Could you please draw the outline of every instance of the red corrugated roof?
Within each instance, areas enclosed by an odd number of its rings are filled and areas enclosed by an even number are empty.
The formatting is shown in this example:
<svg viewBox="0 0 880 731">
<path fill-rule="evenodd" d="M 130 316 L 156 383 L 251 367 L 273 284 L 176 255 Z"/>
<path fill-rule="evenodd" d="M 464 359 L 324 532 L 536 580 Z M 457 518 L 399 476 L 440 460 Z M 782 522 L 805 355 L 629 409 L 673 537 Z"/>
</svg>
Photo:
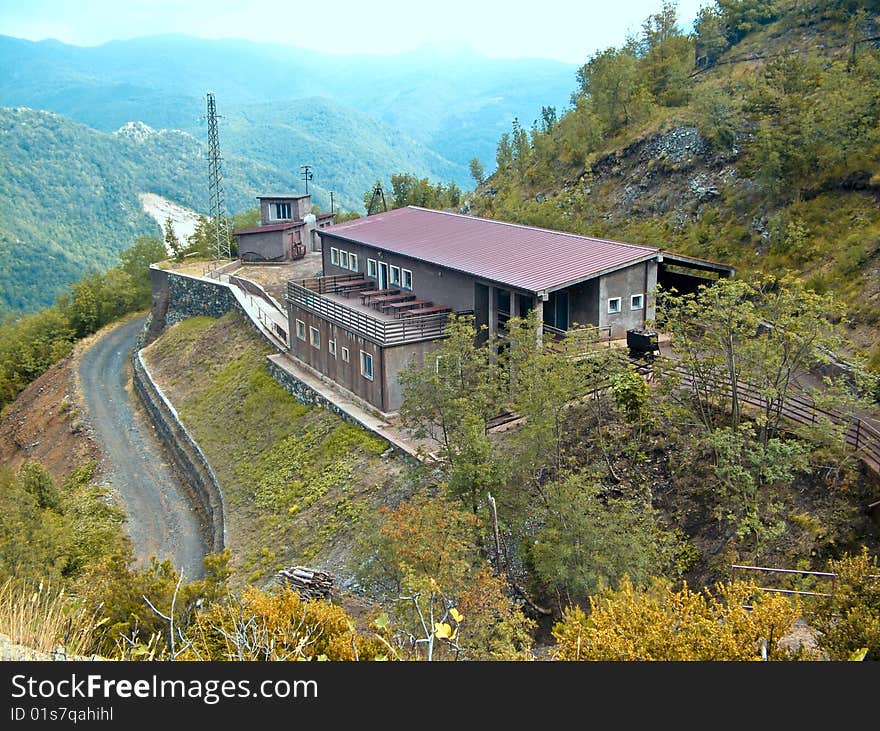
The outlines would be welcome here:
<svg viewBox="0 0 880 731">
<path fill-rule="evenodd" d="M 325 228 L 321 232 L 460 271 L 516 288 L 533 292 L 555 289 L 629 264 L 648 259 L 660 253 L 660 249 L 451 213 L 410 206 L 353 220 Z"/>
</svg>

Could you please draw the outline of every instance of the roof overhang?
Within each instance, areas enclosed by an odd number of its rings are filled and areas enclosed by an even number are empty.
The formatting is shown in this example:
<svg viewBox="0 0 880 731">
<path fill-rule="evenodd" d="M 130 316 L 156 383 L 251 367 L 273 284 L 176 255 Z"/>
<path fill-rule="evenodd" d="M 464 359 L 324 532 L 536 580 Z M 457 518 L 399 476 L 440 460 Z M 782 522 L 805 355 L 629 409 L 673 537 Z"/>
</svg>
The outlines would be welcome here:
<svg viewBox="0 0 880 731">
<path fill-rule="evenodd" d="M 709 260 L 679 254 L 665 251 L 662 251 L 658 259 L 659 263 L 667 263 L 679 265 L 690 269 L 694 269 L 702 271 L 715 273 L 721 276 L 732 277 L 735 273 L 737 269 L 733 266 Z"/>
</svg>

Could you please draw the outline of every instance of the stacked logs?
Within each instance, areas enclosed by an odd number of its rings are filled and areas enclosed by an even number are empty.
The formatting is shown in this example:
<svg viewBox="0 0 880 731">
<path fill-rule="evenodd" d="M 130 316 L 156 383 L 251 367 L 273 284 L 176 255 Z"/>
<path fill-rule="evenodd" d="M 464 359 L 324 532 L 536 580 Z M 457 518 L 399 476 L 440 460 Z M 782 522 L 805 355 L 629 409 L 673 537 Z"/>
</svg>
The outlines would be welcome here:
<svg viewBox="0 0 880 731">
<path fill-rule="evenodd" d="M 280 585 L 290 588 L 298 592 L 301 598 L 305 600 L 322 599 L 328 598 L 331 592 L 333 580 L 333 575 L 327 572 L 298 566 L 294 566 L 277 572 L 276 580 Z"/>
</svg>

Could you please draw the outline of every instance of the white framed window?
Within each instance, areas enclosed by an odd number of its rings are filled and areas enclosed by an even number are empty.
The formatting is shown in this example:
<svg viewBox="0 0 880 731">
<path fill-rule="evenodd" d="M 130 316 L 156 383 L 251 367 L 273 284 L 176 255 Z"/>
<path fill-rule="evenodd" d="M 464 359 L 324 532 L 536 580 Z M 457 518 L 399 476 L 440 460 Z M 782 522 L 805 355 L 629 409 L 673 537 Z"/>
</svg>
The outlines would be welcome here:
<svg viewBox="0 0 880 731">
<path fill-rule="evenodd" d="M 296 321 L 296 335 L 298 339 L 305 341 L 306 337 L 306 326 L 304 322 L 298 319 Z"/>
<path fill-rule="evenodd" d="M 621 297 L 617 297 L 613 298 L 608 298 L 608 307 L 607 311 L 610 314 L 620 313 L 621 309 Z"/>
<path fill-rule="evenodd" d="M 285 220 L 291 218 L 291 209 L 289 203 L 274 203 L 270 205 L 270 220 Z"/>
<path fill-rule="evenodd" d="M 375 259 L 371 259 L 367 258 L 367 276 L 373 278 L 377 278 L 378 275 L 377 262 Z"/>
<path fill-rule="evenodd" d="M 373 357 L 372 355 L 361 350 L 360 353 L 360 365 L 361 375 L 368 380 L 373 380 Z"/>
<path fill-rule="evenodd" d="M 639 310 L 643 309 L 644 305 L 644 294 L 632 294 L 630 300 L 630 310 Z"/>
<path fill-rule="evenodd" d="M 413 283 L 412 272 L 406 269 L 402 269 L 402 287 L 407 290 L 413 290 Z"/>
<path fill-rule="evenodd" d="M 340 261 L 339 251 L 336 247 L 331 247 L 330 254 L 331 264 L 338 266 Z"/>
<path fill-rule="evenodd" d="M 335 339 L 329 339 L 328 342 L 328 350 L 331 357 L 336 358 L 337 354 L 337 348 Z"/>
<path fill-rule="evenodd" d="M 401 282 L 401 272 L 400 267 L 396 266 L 390 266 L 390 284 L 396 286 L 400 286 Z"/>
<path fill-rule="evenodd" d="M 320 348 L 320 332 L 318 328 L 314 327 L 310 327 L 310 341 L 311 345 L 315 348 Z"/>
<path fill-rule="evenodd" d="M 350 252 L 349 257 L 349 268 L 353 271 L 358 271 L 359 267 L 358 262 L 358 255 Z"/>
<path fill-rule="evenodd" d="M 342 347 L 342 361 L 345 362 L 349 362 L 350 358 L 349 357 L 349 349 L 346 347 Z"/>
<path fill-rule="evenodd" d="M 339 255 L 340 260 L 338 265 L 342 268 L 347 269 L 349 268 L 349 255 L 347 251 L 340 250 Z"/>
</svg>

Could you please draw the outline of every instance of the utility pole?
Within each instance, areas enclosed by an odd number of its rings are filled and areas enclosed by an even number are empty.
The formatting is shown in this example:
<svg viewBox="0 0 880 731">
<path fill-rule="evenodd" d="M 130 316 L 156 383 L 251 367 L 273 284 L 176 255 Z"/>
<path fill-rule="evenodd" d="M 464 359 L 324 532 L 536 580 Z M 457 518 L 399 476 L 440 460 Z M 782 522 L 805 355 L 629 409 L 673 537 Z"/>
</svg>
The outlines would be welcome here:
<svg viewBox="0 0 880 731">
<path fill-rule="evenodd" d="M 218 260 L 231 258 L 231 251 L 228 224 L 226 216 L 222 181 L 223 177 L 220 150 L 215 98 L 213 93 L 207 93 L 208 153 L 208 166 L 210 209 L 210 214 L 214 223 L 216 235 L 214 247 L 214 258 Z"/>
<path fill-rule="evenodd" d="M 331 204 L 331 212 L 330 210 L 331 215 L 335 213 L 334 200 L 334 192 L 332 191 L 330 192 Z"/>
<path fill-rule="evenodd" d="M 305 193 L 308 194 L 308 182 L 313 179 L 313 176 L 310 165 L 301 165 L 302 174 L 302 178 L 305 183 Z"/>
</svg>

